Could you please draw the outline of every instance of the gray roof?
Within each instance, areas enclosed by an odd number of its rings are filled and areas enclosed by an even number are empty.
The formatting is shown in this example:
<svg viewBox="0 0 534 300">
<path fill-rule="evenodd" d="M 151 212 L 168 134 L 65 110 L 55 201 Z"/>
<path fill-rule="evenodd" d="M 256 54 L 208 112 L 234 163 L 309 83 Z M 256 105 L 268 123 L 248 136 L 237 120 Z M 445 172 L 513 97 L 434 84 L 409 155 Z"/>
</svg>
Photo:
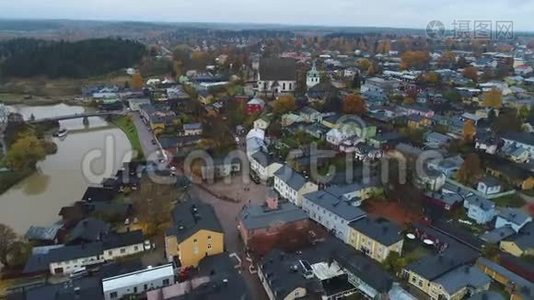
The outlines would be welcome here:
<svg viewBox="0 0 534 300">
<path fill-rule="evenodd" d="M 496 244 L 505 239 L 516 234 L 515 230 L 510 226 L 508 225 L 503 227 L 494 229 L 481 235 L 479 238 L 488 243 L 495 244 Z"/>
<path fill-rule="evenodd" d="M 289 186 L 293 189 L 297 191 L 301 189 L 305 184 L 307 182 L 305 178 L 297 172 L 292 169 L 288 166 L 284 164 L 279 170 L 274 173 L 274 175 L 283 181 Z"/>
<path fill-rule="evenodd" d="M 382 244 L 382 245 L 389 246 L 403 240 L 402 228 L 386 219 L 382 218 L 375 218 L 365 217 L 353 222 L 349 224 L 353 229 Z"/>
<path fill-rule="evenodd" d="M 55 239 L 59 230 L 61 229 L 63 225 L 59 224 L 55 224 L 50 226 L 46 227 L 37 226 L 33 225 L 29 228 L 25 235 L 25 238 L 29 240 L 39 240 L 43 241 L 46 240 L 50 241 Z"/>
<path fill-rule="evenodd" d="M 94 243 L 90 243 L 79 245 L 71 246 L 67 246 L 55 249 L 50 250 L 48 254 L 48 258 L 50 262 L 58 262 L 88 257 L 95 256 L 102 254 L 102 242 L 96 242 Z"/>
<path fill-rule="evenodd" d="M 467 299 L 468 300 L 505 300 L 505 299 L 500 293 L 493 291 L 483 291 L 481 292 L 476 294 Z"/>
<path fill-rule="evenodd" d="M 518 225 L 522 224 L 530 218 L 528 214 L 526 214 L 523 210 L 515 208 L 505 208 L 500 211 L 499 216 L 500 217 L 514 224 L 518 224 Z"/>
<path fill-rule="evenodd" d="M 223 232 L 221 225 L 212 206 L 202 202 L 195 198 L 191 198 L 186 201 L 175 206 L 175 207 L 172 213 L 173 221 L 173 226 L 165 232 L 167 236 L 174 235 L 176 236 L 178 241 L 182 241 L 200 230 L 208 230 L 216 232 Z"/>
<path fill-rule="evenodd" d="M 478 182 L 482 182 L 483 183 L 487 186 L 492 187 L 496 186 L 500 186 L 500 181 L 496 178 L 492 176 L 485 176 Z"/>
<path fill-rule="evenodd" d="M 487 211 L 495 208 L 495 203 L 488 199 L 472 194 L 465 198 L 465 202 L 466 201 L 471 205 L 480 207 L 482 210 Z"/>
<path fill-rule="evenodd" d="M 296 65 L 296 61 L 294 59 L 286 58 L 261 58 L 259 65 L 259 69 L 260 79 L 265 81 L 269 81 L 284 80 L 293 81 L 297 79 Z"/>
<path fill-rule="evenodd" d="M 510 140 L 519 142 L 525 144 L 534 146 L 534 134 L 525 132 L 510 132 L 505 134 L 504 135 L 503 133 L 502 138 Z"/>
<path fill-rule="evenodd" d="M 189 123 L 183 124 L 183 129 L 186 130 L 195 130 L 202 129 L 202 123 L 198 122 L 196 123 Z"/>
<path fill-rule="evenodd" d="M 81 241 L 85 241 L 89 242 L 102 240 L 103 237 L 108 234 L 110 228 L 109 224 L 101 220 L 92 218 L 87 218 L 80 221 L 73 230 L 69 233 L 68 238 L 68 243 L 72 242 Z"/>
<path fill-rule="evenodd" d="M 427 197 L 447 204 L 451 206 L 464 201 L 464 198 L 460 195 L 456 193 L 450 193 L 428 192 L 424 194 Z"/>
<path fill-rule="evenodd" d="M 350 204 L 350 202 L 343 199 L 338 198 L 331 194 L 325 191 L 320 190 L 312 193 L 305 194 L 304 197 L 311 202 L 335 214 L 345 220 L 350 221 L 356 220 L 367 215 L 364 211 L 357 207 Z"/>
<path fill-rule="evenodd" d="M 103 249 L 105 250 L 110 249 L 114 249 L 131 245 L 140 244 L 144 242 L 144 236 L 142 230 L 137 230 L 135 231 L 130 231 L 122 233 L 114 233 L 107 235 L 103 241 Z"/>
<path fill-rule="evenodd" d="M 251 157 L 253 159 L 257 162 L 263 167 L 267 167 L 276 162 L 279 162 L 275 157 L 265 152 L 260 150 L 252 154 Z"/>
<path fill-rule="evenodd" d="M 290 223 L 302 220 L 308 219 L 307 214 L 292 203 L 287 202 L 285 203 L 279 203 L 278 209 L 270 209 L 265 205 L 255 205 L 245 206 L 240 214 L 240 218 L 243 222 L 247 230 L 251 230 L 261 228 L 266 228 L 278 224 Z"/>
<path fill-rule="evenodd" d="M 529 249 L 534 249 L 534 222 L 529 222 L 531 223 L 526 224 L 519 232 L 518 234 L 508 239 L 509 241 L 513 241 L 518 247 L 524 250 Z"/>
<path fill-rule="evenodd" d="M 435 280 L 435 282 L 443 286 L 443 287 L 450 295 L 454 294 L 460 290 L 465 287 L 471 287 L 476 290 L 478 290 L 487 285 L 491 284 L 491 278 L 484 273 L 483 271 L 476 267 L 463 266 L 455 269 Z"/>
<path fill-rule="evenodd" d="M 477 264 L 481 265 L 488 268 L 502 276 L 503 276 L 509 281 L 509 285 L 516 285 L 519 291 L 526 287 L 530 289 L 529 293 L 534 293 L 534 283 L 533 283 L 500 265 L 492 261 L 482 257 L 477 260 Z M 529 299 L 528 297 L 524 299 Z"/>
</svg>

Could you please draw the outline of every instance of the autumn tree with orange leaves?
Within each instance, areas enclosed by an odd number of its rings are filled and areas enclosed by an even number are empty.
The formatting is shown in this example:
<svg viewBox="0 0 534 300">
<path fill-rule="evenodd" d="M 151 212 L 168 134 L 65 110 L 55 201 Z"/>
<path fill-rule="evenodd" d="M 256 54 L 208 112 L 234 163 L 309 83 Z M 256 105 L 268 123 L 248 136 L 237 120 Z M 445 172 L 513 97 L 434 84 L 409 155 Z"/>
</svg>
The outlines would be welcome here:
<svg viewBox="0 0 534 300">
<path fill-rule="evenodd" d="M 464 122 L 463 133 L 463 138 L 465 142 L 472 142 L 476 133 L 476 129 L 475 122 L 472 120 L 469 119 Z"/>
<path fill-rule="evenodd" d="M 430 61 L 430 56 L 428 52 L 426 51 L 407 51 L 401 54 L 401 68 L 404 69 L 423 69 L 427 66 Z"/>
<path fill-rule="evenodd" d="M 352 94 L 346 96 L 343 101 L 343 112 L 346 114 L 352 114 L 363 115 L 366 111 L 366 105 L 364 100 L 360 95 Z"/>
<path fill-rule="evenodd" d="M 463 76 L 476 82 L 478 81 L 478 72 L 476 68 L 471 66 L 467 67 L 466 67 L 463 72 Z"/>
</svg>

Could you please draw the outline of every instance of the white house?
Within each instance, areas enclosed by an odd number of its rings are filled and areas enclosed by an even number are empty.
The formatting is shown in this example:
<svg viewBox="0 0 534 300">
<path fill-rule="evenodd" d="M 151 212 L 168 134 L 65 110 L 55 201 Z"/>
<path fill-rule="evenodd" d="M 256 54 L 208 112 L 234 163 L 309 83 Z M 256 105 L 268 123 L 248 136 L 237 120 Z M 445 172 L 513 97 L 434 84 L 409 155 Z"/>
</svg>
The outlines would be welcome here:
<svg viewBox="0 0 534 300">
<path fill-rule="evenodd" d="M 303 195 L 302 207 L 309 217 L 323 226 L 338 238 L 347 243 L 349 239 L 349 223 L 364 217 L 366 213 L 358 207 L 351 204 L 351 201 L 348 201 L 342 197 L 337 197 L 325 191 L 321 190 Z"/>
<path fill-rule="evenodd" d="M 156 289 L 171 285 L 175 283 L 175 276 L 172 263 L 155 267 L 149 267 L 145 269 L 112 277 L 102 279 L 102 287 L 105 300 L 120 299 L 129 295 L 141 295 L 150 290 Z"/>
<path fill-rule="evenodd" d="M 356 135 L 357 134 L 353 131 L 348 131 L 336 128 L 333 128 L 327 132 L 326 137 L 327 142 L 333 145 L 338 146 L 345 140 Z"/>
<path fill-rule="evenodd" d="M 532 222 L 532 218 L 520 209 L 512 208 L 504 208 L 498 213 L 496 221 L 495 228 L 500 228 L 509 225 L 517 232 L 527 224 Z"/>
<path fill-rule="evenodd" d="M 133 99 L 128 99 L 128 108 L 132 111 L 138 111 L 140 110 L 140 106 L 147 104 L 151 104 L 150 99 L 146 98 L 131 98 Z"/>
<path fill-rule="evenodd" d="M 250 162 L 251 170 L 257 174 L 261 180 L 267 180 L 273 177 L 275 172 L 279 170 L 283 165 L 279 162 L 274 159 L 271 155 L 262 151 L 259 151 L 253 154 L 252 154 L 249 160 Z"/>
<path fill-rule="evenodd" d="M 477 186 L 477 190 L 486 195 L 496 194 L 500 192 L 501 192 L 501 185 L 499 181 L 495 178 L 490 176 L 487 176 L 478 182 Z"/>
<path fill-rule="evenodd" d="M 511 132 L 513 133 L 508 133 L 502 136 L 502 140 L 504 141 L 503 150 L 508 149 L 506 152 L 513 157 L 519 157 L 515 160 L 519 160 L 520 154 L 514 154 L 517 153 L 521 153 L 526 152 L 527 157 L 530 159 L 534 157 L 534 134 L 530 133 L 522 132 Z"/>
<path fill-rule="evenodd" d="M 487 199 L 472 194 L 465 197 L 464 206 L 467 211 L 467 216 L 478 224 L 485 224 L 493 220 L 493 219 L 497 213 L 496 210 L 495 203 Z"/>
<path fill-rule="evenodd" d="M 196 123 L 189 123 L 183 124 L 183 135 L 186 136 L 194 136 L 201 135 L 203 130 L 202 129 L 202 123 L 198 122 Z"/>
<path fill-rule="evenodd" d="M 274 187 L 277 192 L 284 198 L 288 200 L 294 204 L 300 207 L 302 205 L 302 201 L 303 195 L 308 193 L 313 192 L 318 190 L 318 186 L 314 183 L 306 179 L 301 175 L 286 165 L 284 165 L 278 170 L 274 174 Z"/>
</svg>

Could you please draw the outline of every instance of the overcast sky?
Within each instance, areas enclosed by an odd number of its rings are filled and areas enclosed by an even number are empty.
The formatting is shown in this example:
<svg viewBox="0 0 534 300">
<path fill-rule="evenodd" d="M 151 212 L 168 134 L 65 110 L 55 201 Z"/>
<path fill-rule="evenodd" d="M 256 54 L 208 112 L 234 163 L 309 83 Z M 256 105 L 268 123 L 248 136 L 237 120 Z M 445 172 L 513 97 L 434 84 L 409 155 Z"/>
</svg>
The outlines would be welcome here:
<svg viewBox="0 0 534 300">
<path fill-rule="evenodd" d="M 16 0 L 0 0 L 0 18 L 75 19 L 102 20 L 123 20 L 181 22 L 197 22 L 266 23 L 312 25 L 361 26 L 375 26 L 424 28 L 430 20 L 441 20 L 447 28 L 452 28 L 453 20 L 472 20 L 513 21 L 515 30 L 534 31 L 534 0 L 365 0 L 192 0 Z"/>
</svg>

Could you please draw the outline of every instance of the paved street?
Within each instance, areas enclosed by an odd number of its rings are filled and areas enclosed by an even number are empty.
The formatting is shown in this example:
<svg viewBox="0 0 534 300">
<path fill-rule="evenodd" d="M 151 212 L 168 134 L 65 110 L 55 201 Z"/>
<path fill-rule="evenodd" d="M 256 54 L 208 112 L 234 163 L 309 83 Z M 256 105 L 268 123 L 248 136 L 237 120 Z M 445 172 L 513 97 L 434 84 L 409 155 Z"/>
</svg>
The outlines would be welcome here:
<svg viewBox="0 0 534 300">
<path fill-rule="evenodd" d="M 156 152 L 160 150 L 158 146 L 153 144 L 152 141 L 154 138 L 153 133 L 149 129 L 149 128 L 143 121 L 140 116 L 138 112 L 132 112 L 130 114 L 136 127 L 142 148 L 144 153 L 145 159 L 151 158 L 155 158 L 157 156 L 150 157 L 151 154 Z"/>
</svg>

